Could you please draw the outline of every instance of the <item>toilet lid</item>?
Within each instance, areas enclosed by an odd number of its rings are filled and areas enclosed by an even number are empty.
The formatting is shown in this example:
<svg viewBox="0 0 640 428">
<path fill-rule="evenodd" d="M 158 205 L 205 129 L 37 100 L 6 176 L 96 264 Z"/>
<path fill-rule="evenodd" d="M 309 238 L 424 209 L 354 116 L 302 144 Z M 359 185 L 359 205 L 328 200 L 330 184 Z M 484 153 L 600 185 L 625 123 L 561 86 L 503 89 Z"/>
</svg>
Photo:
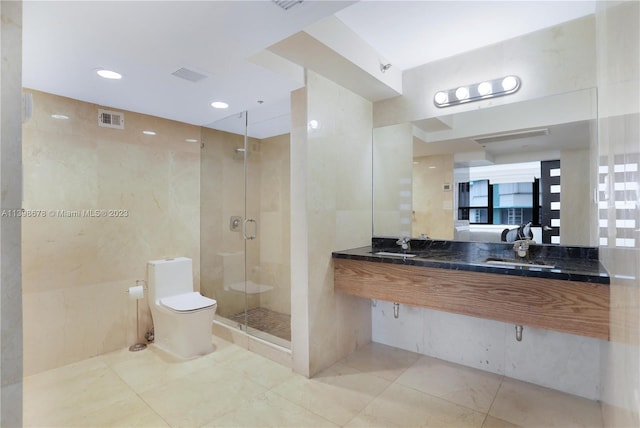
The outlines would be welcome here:
<svg viewBox="0 0 640 428">
<path fill-rule="evenodd" d="M 216 300 L 205 297 L 197 292 L 193 292 L 171 296 L 160 299 L 160 303 L 165 306 L 176 311 L 192 311 L 209 307 L 216 305 Z"/>
</svg>

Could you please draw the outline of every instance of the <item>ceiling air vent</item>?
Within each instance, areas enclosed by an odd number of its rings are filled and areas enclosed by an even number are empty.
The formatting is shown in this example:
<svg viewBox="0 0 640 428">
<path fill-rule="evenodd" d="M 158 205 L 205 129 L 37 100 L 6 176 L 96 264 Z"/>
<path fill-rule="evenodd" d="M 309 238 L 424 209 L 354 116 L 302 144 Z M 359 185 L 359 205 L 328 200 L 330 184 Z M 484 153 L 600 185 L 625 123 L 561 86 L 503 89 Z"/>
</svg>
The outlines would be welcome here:
<svg viewBox="0 0 640 428">
<path fill-rule="evenodd" d="M 299 4 L 303 3 L 303 0 L 272 0 L 275 4 L 285 10 L 285 11 Z"/>
<path fill-rule="evenodd" d="M 183 67 L 170 74 L 174 76 L 193 82 L 197 82 L 206 78 L 208 76 L 199 72 Z"/>
<path fill-rule="evenodd" d="M 542 128 L 540 129 L 535 129 L 516 132 L 505 133 L 492 135 L 484 137 L 476 138 L 475 137 L 474 141 L 482 145 L 499 142 L 527 138 L 542 136 L 549 134 L 549 128 Z"/>
<path fill-rule="evenodd" d="M 102 127 L 114 128 L 119 129 L 124 129 L 124 113 L 99 109 L 98 112 L 98 125 Z"/>
</svg>

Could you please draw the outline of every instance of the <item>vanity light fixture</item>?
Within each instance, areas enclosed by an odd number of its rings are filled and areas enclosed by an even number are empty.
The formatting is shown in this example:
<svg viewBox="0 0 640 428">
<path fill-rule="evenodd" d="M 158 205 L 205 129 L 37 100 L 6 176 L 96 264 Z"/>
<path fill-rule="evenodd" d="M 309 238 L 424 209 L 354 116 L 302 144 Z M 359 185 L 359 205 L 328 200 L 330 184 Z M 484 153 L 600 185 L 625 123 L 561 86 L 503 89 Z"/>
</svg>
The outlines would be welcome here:
<svg viewBox="0 0 640 428">
<path fill-rule="evenodd" d="M 519 89 L 521 84 L 520 80 L 517 76 L 511 75 L 505 77 L 468 85 L 446 90 L 438 91 L 434 96 L 434 104 L 440 108 L 475 101 L 502 96 L 514 93 Z"/>
<path fill-rule="evenodd" d="M 62 120 L 68 120 L 69 118 L 69 116 L 63 114 L 59 114 L 55 113 L 57 114 L 51 114 L 51 116 L 53 119 Z"/>
</svg>

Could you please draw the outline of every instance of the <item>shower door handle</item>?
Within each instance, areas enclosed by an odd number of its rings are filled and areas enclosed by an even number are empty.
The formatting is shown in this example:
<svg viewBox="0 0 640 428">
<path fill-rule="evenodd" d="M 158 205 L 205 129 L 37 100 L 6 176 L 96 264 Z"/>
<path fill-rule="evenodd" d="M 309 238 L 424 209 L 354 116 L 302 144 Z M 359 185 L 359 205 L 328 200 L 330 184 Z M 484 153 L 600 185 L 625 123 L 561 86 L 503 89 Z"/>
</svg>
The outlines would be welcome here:
<svg viewBox="0 0 640 428">
<path fill-rule="evenodd" d="M 256 220 L 252 219 L 245 219 L 243 223 L 243 234 L 245 239 L 247 240 L 251 240 L 256 239 L 258 230 L 257 224 Z M 253 234 L 249 235 L 247 233 L 247 229 L 248 229 L 247 225 L 250 223 L 254 224 L 253 225 Z"/>
</svg>

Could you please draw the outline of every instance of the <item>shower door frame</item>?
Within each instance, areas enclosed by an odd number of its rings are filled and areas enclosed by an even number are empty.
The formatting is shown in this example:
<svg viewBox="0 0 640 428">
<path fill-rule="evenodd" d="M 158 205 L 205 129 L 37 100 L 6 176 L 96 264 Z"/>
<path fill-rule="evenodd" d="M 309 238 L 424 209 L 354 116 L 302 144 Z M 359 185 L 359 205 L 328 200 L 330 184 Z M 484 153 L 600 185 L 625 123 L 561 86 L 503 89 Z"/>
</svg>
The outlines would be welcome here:
<svg viewBox="0 0 640 428">
<path fill-rule="evenodd" d="M 247 285 L 251 278 L 251 273 L 252 267 L 249 262 L 251 254 L 256 254 L 260 259 L 260 243 L 259 238 L 260 234 L 259 230 L 260 224 L 259 219 L 253 218 L 253 214 L 259 218 L 261 211 L 259 205 L 254 207 L 256 201 L 251 198 L 251 194 L 252 186 L 259 185 L 251 181 L 251 169 L 250 155 L 252 152 L 249 139 L 250 116 L 248 111 L 244 111 L 245 122 L 244 137 L 244 196 L 245 200 L 244 207 L 243 235 L 244 241 L 244 261 L 245 267 L 244 271 L 245 289 L 245 320 L 244 327 L 246 332 L 250 335 L 282 347 L 289 349 L 291 348 L 291 342 L 254 327 L 250 327 L 248 318 L 249 306 L 249 293 L 247 293 Z M 249 227 L 252 222 L 253 228 Z"/>
</svg>

